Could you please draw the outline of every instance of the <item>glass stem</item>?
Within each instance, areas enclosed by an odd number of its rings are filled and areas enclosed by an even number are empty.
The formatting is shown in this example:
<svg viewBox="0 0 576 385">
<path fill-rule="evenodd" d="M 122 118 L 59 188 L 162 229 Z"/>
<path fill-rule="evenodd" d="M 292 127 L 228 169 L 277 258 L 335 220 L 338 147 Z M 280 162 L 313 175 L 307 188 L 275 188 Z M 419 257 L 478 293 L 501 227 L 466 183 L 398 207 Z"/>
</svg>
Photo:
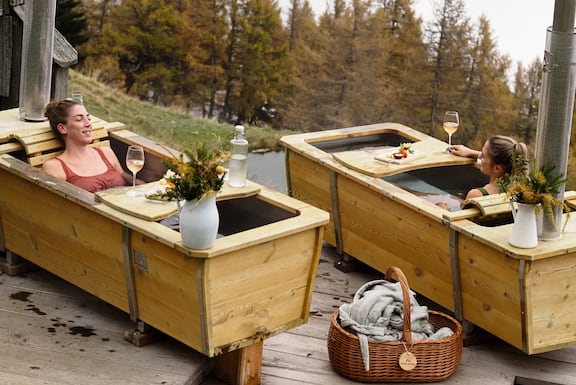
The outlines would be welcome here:
<svg viewBox="0 0 576 385">
<path fill-rule="evenodd" d="M 449 134 L 449 146 L 451 146 L 451 134 Z"/>
<path fill-rule="evenodd" d="M 135 179 L 136 173 L 133 172 L 132 175 L 133 173 L 133 179 L 132 177 L 133 181 L 133 189 L 135 189 Z"/>
</svg>

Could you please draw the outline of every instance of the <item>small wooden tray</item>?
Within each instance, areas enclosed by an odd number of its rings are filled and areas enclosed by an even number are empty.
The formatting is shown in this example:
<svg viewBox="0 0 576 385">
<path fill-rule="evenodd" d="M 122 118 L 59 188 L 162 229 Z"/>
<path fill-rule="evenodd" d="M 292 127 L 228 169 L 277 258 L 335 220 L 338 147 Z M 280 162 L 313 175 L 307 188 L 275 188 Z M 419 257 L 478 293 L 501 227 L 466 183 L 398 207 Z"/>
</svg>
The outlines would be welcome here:
<svg viewBox="0 0 576 385">
<path fill-rule="evenodd" d="M 133 187 L 129 186 L 124 186 L 97 192 L 95 193 L 97 201 L 101 202 L 117 210 L 139 218 L 150 221 L 159 221 L 177 213 L 178 209 L 176 201 L 164 201 L 147 199 L 144 195 L 137 197 L 128 196 L 126 192 Z M 247 181 L 246 186 L 239 188 L 233 188 L 225 184 L 223 189 L 217 194 L 217 200 L 223 200 L 241 198 L 258 194 L 261 188 L 258 184 Z M 136 189 L 145 194 L 152 191 L 159 182 L 153 182 L 136 186 Z"/>
<path fill-rule="evenodd" d="M 471 158 L 456 156 L 457 155 L 443 153 L 447 144 L 432 138 L 419 141 L 412 144 L 413 154 L 409 154 L 407 158 L 398 160 L 386 157 L 391 151 L 396 153 L 397 149 L 367 150 L 352 150 L 333 153 L 332 157 L 341 164 L 349 168 L 369 176 L 379 178 L 417 169 L 444 166 L 472 164 L 476 161 Z"/>
</svg>

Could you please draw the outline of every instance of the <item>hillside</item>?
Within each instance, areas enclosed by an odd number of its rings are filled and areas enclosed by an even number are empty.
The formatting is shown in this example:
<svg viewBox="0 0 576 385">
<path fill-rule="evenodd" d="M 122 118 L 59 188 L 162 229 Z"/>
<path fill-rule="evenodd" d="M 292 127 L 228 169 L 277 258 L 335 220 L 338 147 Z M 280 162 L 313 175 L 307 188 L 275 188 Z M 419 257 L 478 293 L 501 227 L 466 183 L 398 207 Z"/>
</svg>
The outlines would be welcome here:
<svg viewBox="0 0 576 385">
<path fill-rule="evenodd" d="M 192 146 L 196 143 L 204 142 L 212 145 L 219 142 L 227 144 L 233 133 L 233 126 L 228 124 L 221 124 L 210 120 L 194 118 L 181 110 L 156 106 L 127 95 L 121 91 L 108 86 L 92 78 L 75 71 L 70 71 L 68 92 L 81 91 L 84 96 L 84 102 L 90 114 L 108 121 L 118 121 L 124 123 L 130 130 L 166 145 L 178 149 Z M 255 127 L 250 126 L 245 129 L 252 149 L 265 148 L 276 149 L 279 145 L 279 137 L 295 132 L 291 131 L 279 131 L 271 128 Z"/>
</svg>

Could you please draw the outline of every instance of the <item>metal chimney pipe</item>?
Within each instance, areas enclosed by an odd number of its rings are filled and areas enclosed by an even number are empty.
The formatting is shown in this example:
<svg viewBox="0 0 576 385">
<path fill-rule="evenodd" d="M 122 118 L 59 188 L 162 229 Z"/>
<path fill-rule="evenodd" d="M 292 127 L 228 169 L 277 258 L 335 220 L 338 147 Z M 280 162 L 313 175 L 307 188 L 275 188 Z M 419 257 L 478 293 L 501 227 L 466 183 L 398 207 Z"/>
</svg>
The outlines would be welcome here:
<svg viewBox="0 0 576 385">
<path fill-rule="evenodd" d="M 26 2 L 25 7 L 20 85 L 19 100 L 19 119 L 29 121 L 44 121 L 43 111 L 50 99 L 53 57 L 54 33 L 56 6 L 56 0 L 34 0 Z"/>
<path fill-rule="evenodd" d="M 542 85 L 536 139 L 536 154 L 537 166 L 555 166 L 555 171 L 567 175 L 568 156 L 576 85 L 576 49 L 574 45 L 574 24 L 576 9 L 576 0 L 556 0 L 553 27 L 548 27 L 543 69 Z M 554 214 L 554 224 L 544 216 L 543 221 L 541 240 L 550 241 L 561 239 L 562 217 L 562 208 L 556 208 Z M 563 200 L 565 189 L 564 184 L 556 198 Z"/>
</svg>

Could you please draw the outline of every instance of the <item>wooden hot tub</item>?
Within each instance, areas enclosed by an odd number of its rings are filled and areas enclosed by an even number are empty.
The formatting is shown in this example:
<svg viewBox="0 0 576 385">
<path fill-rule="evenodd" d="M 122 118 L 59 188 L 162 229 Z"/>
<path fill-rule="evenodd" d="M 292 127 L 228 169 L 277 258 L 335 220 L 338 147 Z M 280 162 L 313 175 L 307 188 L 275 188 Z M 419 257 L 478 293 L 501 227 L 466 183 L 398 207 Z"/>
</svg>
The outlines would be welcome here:
<svg viewBox="0 0 576 385">
<path fill-rule="evenodd" d="M 220 236 L 209 250 L 192 250 L 183 246 L 179 232 L 160 222 L 176 212 L 176 203 L 148 201 L 144 198 L 127 200 L 123 188 L 92 194 L 50 176 L 27 162 L 38 164 L 47 157 L 53 156 L 53 138 L 46 123 L 25 123 L 17 120 L 15 110 L 1 111 L 0 156 L 0 249 L 7 257 L 18 255 L 130 314 L 132 319 L 152 326 L 209 357 L 214 357 L 216 375 L 230 384 L 259 384 L 260 378 L 262 340 L 307 322 L 314 282 L 328 213 L 280 193 L 252 183 L 241 189 L 226 188 L 217 196 L 221 219 Z M 164 148 L 123 128 L 120 124 L 104 122 L 93 118 L 94 135 L 99 144 L 111 146 L 122 160 L 129 144 L 145 146 L 147 164 L 138 177 L 148 181 L 158 180 L 165 172 L 160 160 L 169 156 Z"/>
<path fill-rule="evenodd" d="M 576 297 L 572 294 L 576 283 L 576 235 L 571 229 L 576 228 L 576 219 L 570 218 L 567 231 L 559 242 L 543 242 L 535 249 L 520 249 L 510 246 L 507 241 L 512 227 L 509 206 L 501 195 L 485 197 L 470 202 L 470 207 L 462 210 L 448 211 L 431 203 L 430 197 L 441 197 L 448 194 L 456 198 L 469 189 L 484 184 L 472 160 L 442 153 L 447 144 L 400 124 L 388 123 L 287 136 L 281 138 L 286 150 L 286 166 L 289 192 L 292 196 L 332 213 L 325 235 L 325 240 L 338 248 L 345 258 L 351 256 L 383 272 L 391 265 L 400 267 L 416 291 L 454 312 L 459 319 L 470 321 L 527 353 L 531 354 L 576 345 Z M 411 142 L 414 153 L 398 164 L 374 159 L 404 142 Z M 412 180 L 410 185 L 395 183 L 405 179 Z M 574 194 L 567 191 L 565 198 L 572 198 Z M 425 186 L 422 191 L 411 186 Z"/>
</svg>

